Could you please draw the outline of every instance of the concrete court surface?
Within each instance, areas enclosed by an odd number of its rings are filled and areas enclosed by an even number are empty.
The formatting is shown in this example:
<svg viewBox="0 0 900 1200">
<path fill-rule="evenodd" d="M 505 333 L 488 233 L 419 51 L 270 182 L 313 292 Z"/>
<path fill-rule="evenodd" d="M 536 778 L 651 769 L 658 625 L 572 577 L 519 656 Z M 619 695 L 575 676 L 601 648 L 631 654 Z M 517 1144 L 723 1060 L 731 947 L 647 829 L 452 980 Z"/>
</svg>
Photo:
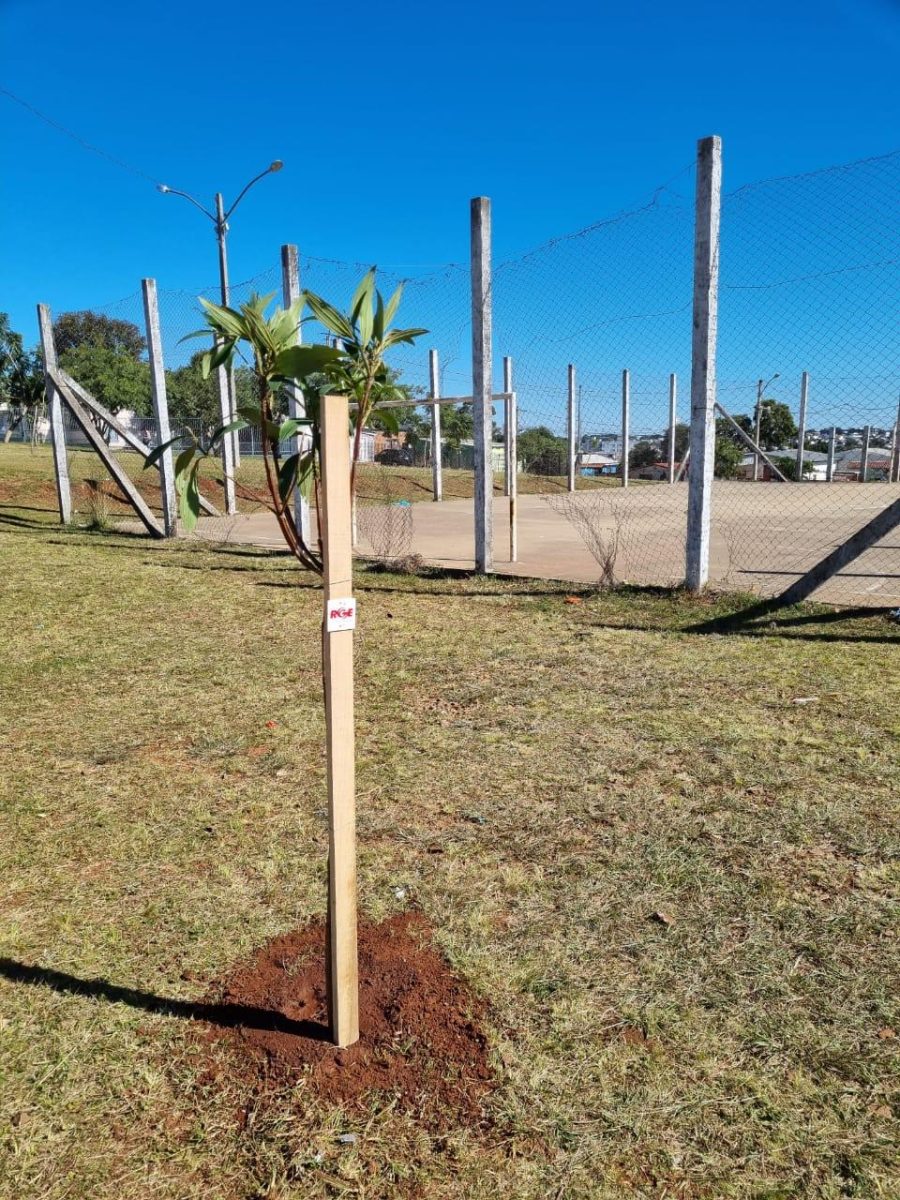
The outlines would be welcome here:
<svg viewBox="0 0 900 1200">
<path fill-rule="evenodd" d="M 777 594 L 899 496 L 900 486 L 887 484 L 755 484 L 717 480 L 714 487 L 711 551 L 711 582 L 768 596 Z M 606 550 L 615 545 L 616 580 L 639 584 L 675 584 L 683 580 L 687 486 L 657 484 L 581 491 L 572 498 L 591 526 L 599 531 Z M 509 562 L 509 501 L 500 495 L 494 498 L 494 569 L 501 573 L 593 583 L 600 579 L 601 569 L 571 520 L 558 509 L 567 499 L 557 492 L 551 497 L 532 495 L 518 497 L 518 562 Z M 469 570 L 475 565 L 472 500 L 451 500 L 438 503 L 424 501 L 413 504 L 412 550 L 432 565 Z M 900 526 L 818 591 L 815 598 L 825 602 L 879 606 L 900 603 Z M 273 517 L 268 512 L 200 520 L 199 534 L 211 540 L 280 548 L 283 544 Z M 372 549 L 362 538 L 358 550 L 365 556 Z"/>
</svg>

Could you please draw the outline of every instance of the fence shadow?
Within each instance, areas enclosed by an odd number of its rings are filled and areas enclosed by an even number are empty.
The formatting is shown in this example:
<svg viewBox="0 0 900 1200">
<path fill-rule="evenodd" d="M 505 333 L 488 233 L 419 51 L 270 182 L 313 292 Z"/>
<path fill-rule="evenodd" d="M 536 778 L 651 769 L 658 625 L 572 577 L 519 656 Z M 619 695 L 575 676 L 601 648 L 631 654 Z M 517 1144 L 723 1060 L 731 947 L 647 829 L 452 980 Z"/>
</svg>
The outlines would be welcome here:
<svg viewBox="0 0 900 1200">
<path fill-rule="evenodd" d="M 9 958 L 0 957 L 0 976 L 14 983 L 46 988 L 58 993 L 82 996 L 123 1004 L 149 1013 L 204 1022 L 226 1028 L 244 1027 L 288 1033 L 319 1041 L 329 1040 L 329 1029 L 322 1023 L 311 1020 L 292 1020 L 275 1011 L 241 1005 L 185 1001 L 163 997 L 139 990 L 114 984 L 101 978 L 84 979 L 60 971 L 25 964 Z"/>
</svg>

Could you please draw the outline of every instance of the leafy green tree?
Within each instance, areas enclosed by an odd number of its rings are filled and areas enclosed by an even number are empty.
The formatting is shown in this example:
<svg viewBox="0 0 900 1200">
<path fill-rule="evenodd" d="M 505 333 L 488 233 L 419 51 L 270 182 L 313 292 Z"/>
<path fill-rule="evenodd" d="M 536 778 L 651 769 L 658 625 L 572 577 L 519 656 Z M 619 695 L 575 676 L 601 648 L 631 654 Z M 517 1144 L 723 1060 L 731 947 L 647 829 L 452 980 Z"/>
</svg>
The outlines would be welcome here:
<svg viewBox="0 0 900 1200">
<path fill-rule="evenodd" d="M 553 434 L 551 430 L 545 426 L 537 426 L 522 431 L 518 437 L 518 453 L 526 472 L 535 474 L 550 475 L 561 474 L 565 468 L 567 448 L 565 439 Z"/>
<path fill-rule="evenodd" d="M 166 372 L 166 384 L 170 416 L 174 423 L 199 424 L 202 432 L 202 440 L 207 443 L 214 431 L 221 423 L 221 404 L 217 380 L 214 374 L 204 376 L 202 360 L 204 356 L 203 352 L 195 353 L 186 365 Z M 237 406 L 253 402 L 255 384 L 252 370 L 248 367 L 241 366 L 234 369 L 234 375 Z M 278 409 L 282 415 L 286 415 L 287 405 L 279 399 Z"/>
<path fill-rule="evenodd" d="M 796 457 L 784 455 L 775 457 L 772 460 L 786 478 L 792 481 L 796 481 L 797 477 L 797 468 Z M 803 474 L 805 475 L 813 471 L 813 463 L 804 459 L 803 466 Z"/>
<path fill-rule="evenodd" d="M 715 445 L 714 472 L 716 477 L 724 479 L 731 479 L 736 477 L 739 466 L 744 456 L 744 452 L 730 436 L 717 430 Z"/>
<path fill-rule="evenodd" d="M 767 450 L 789 446 L 798 435 L 798 428 L 788 405 L 772 399 L 764 399 L 761 406 L 760 425 L 760 444 L 762 449 Z M 753 438 L 755 434 L 755 416 L 743 414 L 735 417 L 735 421 Z M 729 435 L 733 440 L 737 440 L 737 434 L 732 431 Z"/>
<path fill-rule="evenodd" d="M 474 433 L 474 423 L 471 405 L 462 404 L 453 406 L 442 406 L 441 413 L 441 431 L 442 439 L 450 448 L 459 449 L 463 442 L 473 439 Z"/>
<path fill-rule="evenodd" d="M 659 449 L 651 442 L 643 440 L 636 443 L 629 455 L 629 465 L 633 468 L 640 468 L 654 465 L 659 459 Z"/>
<path fill-rule="evenodd" d="M 29 414 L 35 415 L 45 402 L 45 389 L 42 358 L 37 350 L 24 351 L 22 335 L 12 329 L 7 313 L 0 313 L 0 399 L 9 405 L 11 412 L 4 439 L 8 444 L 16 429 Z"/>
<path fill-rule="evenodd" d="M 138 362 L 146 348 L 146 342 L 137 325 L 127 321 L 111 318 L 90 309 L 74 312 L 64 312 L 54 321 L 54 334 L 57 353 L 61 362 L 64 355 L 86 344 L 102 347 L 117 355 L 122 355 Z"/>
<path fill-rule="evenodd" d="M 140 416 L 148 416 L 151 410 L 151 389 L 149 364 L 134 357 L 122 348 L 115 349 L 98 342 L 83 341 L 59 355 L 60 365 L 91 393 L 102 404 L 114 413 L 129 410 Z"/>
</svg>

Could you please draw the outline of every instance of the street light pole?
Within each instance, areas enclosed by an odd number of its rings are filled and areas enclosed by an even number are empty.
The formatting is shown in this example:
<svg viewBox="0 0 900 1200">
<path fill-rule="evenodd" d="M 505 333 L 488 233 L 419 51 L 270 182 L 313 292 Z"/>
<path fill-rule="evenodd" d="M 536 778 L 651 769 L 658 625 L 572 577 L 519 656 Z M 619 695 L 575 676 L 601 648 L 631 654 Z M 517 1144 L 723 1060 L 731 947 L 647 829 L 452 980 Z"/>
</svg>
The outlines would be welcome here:
<svg viewBox="0 0 900 1200">
<path fill-rule="evenodd" d="M 227 255 L 228 220 L 246 194 L 256 183 L 267 175 L 281 170 L 284 162 L 276 159 L 263 171 L 254 177 L 246 184 L 228 210 L 225 209 L 223 194 L 218 192 L 215 197 L 215 215 L 188 193 L 160 184 L 157 189 L 162 193 L 181 196 L 190 202 L 209 218 L 215 227 L 218 250 L 221 304 L 229 307 L 230 300 Z M 236 415 L 236 393 L 233 368 L 230 364 L 227 370 L 227 392 L 226 403 L 223 407 L 227 412 L 229 420 L 234 420 Z M 233 462 L 235 467 L 239 465 L 239 445 L 238 432 L 229 435 L 233 448 Z"/>
</svg>

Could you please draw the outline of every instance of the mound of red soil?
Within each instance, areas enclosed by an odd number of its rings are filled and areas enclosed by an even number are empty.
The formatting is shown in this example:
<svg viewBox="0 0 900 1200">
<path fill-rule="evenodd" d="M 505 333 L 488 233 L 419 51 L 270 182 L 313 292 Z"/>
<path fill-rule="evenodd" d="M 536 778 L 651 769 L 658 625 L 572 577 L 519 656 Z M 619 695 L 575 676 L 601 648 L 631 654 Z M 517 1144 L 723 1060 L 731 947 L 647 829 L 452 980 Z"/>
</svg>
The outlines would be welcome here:
<svg viewBox="0 0 900 1200">
<path fill-rule="evenodd" d="M 360 1041 L 341 1051 L 329 1042 L 325 997 L 325 925 L 320 921 L 273 939 L 219 983 L 208 998 L 209 1038 L 227 1045 L 241 1083 L 257 1090 L 307 1074 L 319 1100 L 354 1108 L 379 1093 L 432 1129 L 486 1124 L 485 1102 L 493 1087 L 485 1036 L 480 1026 L 485 1006 L 434 947 L 423 916 L 407 912 L 375 925 L 363 922 L 359 928 Z"/>
</svg>

